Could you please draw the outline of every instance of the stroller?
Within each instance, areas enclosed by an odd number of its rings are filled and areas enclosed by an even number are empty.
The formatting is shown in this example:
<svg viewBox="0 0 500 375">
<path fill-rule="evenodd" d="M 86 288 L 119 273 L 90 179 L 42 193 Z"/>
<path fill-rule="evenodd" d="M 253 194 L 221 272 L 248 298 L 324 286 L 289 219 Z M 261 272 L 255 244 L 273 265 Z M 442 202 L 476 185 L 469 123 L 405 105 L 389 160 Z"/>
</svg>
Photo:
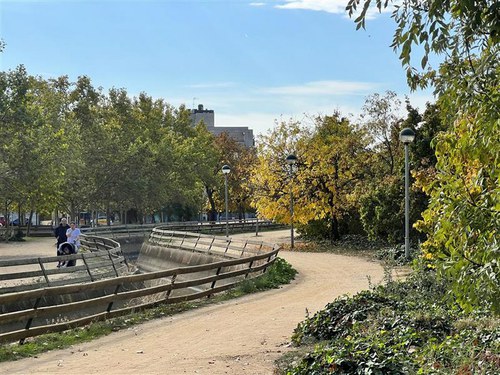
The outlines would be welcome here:
<svg viewBox="0 0 500 375">
<path fill-rule="evenodd" d="M 76 249 L 74 244 L 68 242 L 64 242 L 59 245 L 59 246 L 57 250 L 57 256 L 61 256 L 65 255 L 76 254 Z M 71 267 L 76 265 L 76 259 L 70 259 L 72 260 L 64 261 L 59 261 L 57 268 Z"/>
</svg>

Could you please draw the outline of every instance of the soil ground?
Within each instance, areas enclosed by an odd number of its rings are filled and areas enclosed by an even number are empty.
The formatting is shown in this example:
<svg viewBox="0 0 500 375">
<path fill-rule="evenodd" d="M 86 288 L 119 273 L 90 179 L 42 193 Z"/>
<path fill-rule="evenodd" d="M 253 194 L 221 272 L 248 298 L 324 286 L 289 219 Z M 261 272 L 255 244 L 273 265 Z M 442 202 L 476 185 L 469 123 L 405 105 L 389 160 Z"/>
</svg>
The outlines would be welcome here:
<svg viewBox="0 0 500 375">
<path fill-rule="evenodd" d="M 298 275 L 292 283 L 281 288 L 251 295 L 145 323 L 90 342 L 76 345 L 71 348 L 44 353 L 36 357 L 0 364 L 0 374 L 165 374 L 169 375 L 188 374 L 245 374 L 260 375 L 273 374 L 274 362 L 286 352 L 292 349 L 289 344 L 294 329 L 308 314 L 312 315 L 340 295 L 351 295 L 383 280 L 384 271 L 378 263 L 355 257 L 322 253 L 306 253 L 283 251 L 278 255 L 285 259 L 298 271 Z M 47 238 L 36 238 L 25 242 L 8 244 L 0 243 L 0 258 L 55 255 L 55 240 Z M 289 242 L 289 230 L 272 232 L 262 232 L 258 238 L 267 242 L 282 243 Z M 236 236 L 256 238 L 254 234 L 244 234 Z"/>
</svg>

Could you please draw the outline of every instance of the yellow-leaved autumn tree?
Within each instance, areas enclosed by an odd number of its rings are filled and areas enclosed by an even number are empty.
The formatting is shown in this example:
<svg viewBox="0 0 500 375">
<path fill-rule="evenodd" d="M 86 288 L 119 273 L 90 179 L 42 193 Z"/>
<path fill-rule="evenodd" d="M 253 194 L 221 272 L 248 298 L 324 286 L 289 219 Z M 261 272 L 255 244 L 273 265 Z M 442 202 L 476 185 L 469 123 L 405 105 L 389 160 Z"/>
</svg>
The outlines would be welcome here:
<svg viewBox="0 0 500 375">
<path fill-rule="evenodd" d="M 368 139 L 364 131 L 357 128 L 346 119 L 336 113 L 331 116 L 318 116 L 312 129 L 306 128 L 295 122 L 281 124 L 269 134 L 265 136 L 259 150 L 259 162 L 253 176 L 254 183 L 258 186 L 259 193 L 254 199 L 260 215 L 285 223 L 290 223 L 290 191 L 294 200 L 294 223 L 306 225 L 314 221 L 324 221 L 327 226 L 329 239 L 336 240 L 340 238 L 339 221 L 355 209 L 357 185 L 368 172 L 367 166 L 371 163 L 366 162 L 370 155 L 368 148 Z M 298 160 L 292 171 L 284 161 L 289 154 L 295 154 Z"/>
</svg>

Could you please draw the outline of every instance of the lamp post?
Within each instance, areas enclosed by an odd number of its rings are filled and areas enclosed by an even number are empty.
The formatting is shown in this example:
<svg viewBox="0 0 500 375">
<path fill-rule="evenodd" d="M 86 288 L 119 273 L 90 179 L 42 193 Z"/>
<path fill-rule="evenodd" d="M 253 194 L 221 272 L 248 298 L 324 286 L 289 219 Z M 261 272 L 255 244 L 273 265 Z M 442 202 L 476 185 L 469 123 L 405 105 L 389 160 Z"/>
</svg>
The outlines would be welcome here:
<svg viewBox="0 0 500 375">
<path fill-rule="evenodd" d="M 227 177 L 230 172 L 230 167 L 227 165 L 223 165 L 222 170 L 223 175 L 224 173 L 225 183 L 225 206 L 226 226 L 226 236 L 227 238 L 229 234 L 228 225 L 228 188 Z"/>
<path fill-rule="evenodd" d="M 297 161 L 297 157 L 295 155 L 291 154 L 286 157 L 286 162 L 290 167 L 290 203 L 291 225 L 291 247 L 293 250 L 294 246 L 294 219 L 293 221 L 294 212 L 293 195 L 292 186 L 293 166 Z"/>
<path fill-rule="evenodd" d="M 405 154 L 405 256 L 408 260 L 410 257 L 410 249 L 409 226 L 409 204 L 410 206 L 409 197 L 409 166 L 408 147 L 410 143 L 414 141 L 415 137 L 415 133 L 412 129 L 408 128 L 404 128 L 400 133 L 400 141 L 404 144 Z"/>
</svg>

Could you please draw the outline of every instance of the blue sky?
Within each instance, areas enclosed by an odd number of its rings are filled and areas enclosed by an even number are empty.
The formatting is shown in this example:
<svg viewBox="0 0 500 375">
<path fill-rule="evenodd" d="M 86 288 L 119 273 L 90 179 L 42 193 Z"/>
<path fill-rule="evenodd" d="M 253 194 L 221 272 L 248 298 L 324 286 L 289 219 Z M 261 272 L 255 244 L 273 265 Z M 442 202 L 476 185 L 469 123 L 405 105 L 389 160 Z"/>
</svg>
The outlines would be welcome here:
<svg viewBox="0 0 500 375">
<path fill-rule="evenodd" d="M 429 92 L 410 93 L 406 83 L 405 73 L 395 53 L 390 47 L 395 26 L 388 14 L 375 14 L 367 23 L 367 29 L 356 31 L 354 21 L 348 18 L 344 10 L 347 0 L 258 1 L 232 0 L 170 0 L 22 1 L 0 0 L 0 37 L 7 44 L 0 56 L 1 70 L 10 70 L 21 64 L 25 65 L 29 73 L 47 78 L 68 75 L 74 82 L 80 74 L 89 76 L 96 87 L 111 88 L 125 88 L 132 97 L 143 91 L 156 98 L 160 98 L 177 107 L 183 103 L 189 108 L 202 104 L 208 109 L 214 109 L 216 126 L 249 126 L 255 134 L 264 133 L 273 127 L 275 119 L 295 119 L 308 123 L 311 116 L 330 114 L 337 109 L 345 115 L 358 115 L 368 95 L 393 90 L 403 99 L 408 94 L 413 105 L 423 110 L 426 101 L 433 101 Z"/>
</svg>

